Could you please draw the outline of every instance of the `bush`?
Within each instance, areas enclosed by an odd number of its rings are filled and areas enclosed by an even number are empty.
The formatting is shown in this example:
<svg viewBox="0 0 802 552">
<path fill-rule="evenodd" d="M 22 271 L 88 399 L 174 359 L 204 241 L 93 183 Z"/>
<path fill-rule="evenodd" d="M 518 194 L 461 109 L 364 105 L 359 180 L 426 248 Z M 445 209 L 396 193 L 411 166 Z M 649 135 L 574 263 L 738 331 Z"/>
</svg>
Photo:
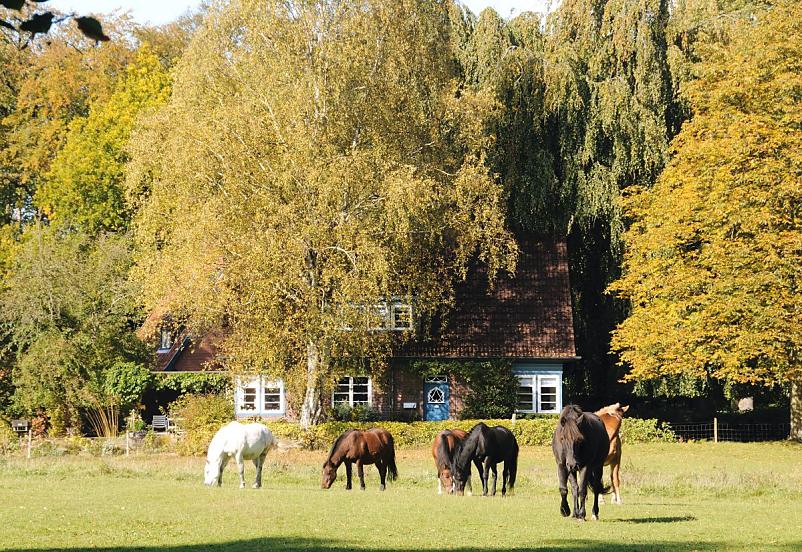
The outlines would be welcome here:
<svg viewBox="0 0 802 552">
<path fill-rule="evenodd" d="M 169 413 L 176 421 L 183 433 L 176 446 L 176 452 L 183 455 L 204 455 L 208 445 L 216 431 L 224 425 L 234 419 L 233 402 L 229 396 L 219 394 L 195 395 L 189 394 L 181 397 L 169 405 Z"/>
<path fill-rule="evenodd" d="M 468 431 L 481 420 L 461 420 L 459 421 L 425 422 L 372 422 L 364 423 L 339 421 L 323 423 L 304 431 L 296 424 L 286 422 L 268 424 L 276 436 L 300 441 L 305 448 L 318 449 L 327 449 L 342 432 L 352 428 L 365 429 L 372 427 L 384 427 L 393 435 L 396 448 L 421 448 L 430 446 L 438 432 L 447 429 L 461 429 Z M 547 415 L 532 419 L 517 420 L 514 426 L 510 419 L 494 419 L 484 420 L 489 426 L 500 425 L 511 429 L 520 446 L 550 446 L 557 419 L 557 415 Z M 675 435 L 656 420 L 624 419 L 622 437 L 629 443 L 660 442 L 675 441 Z"/>
<path fill-rule="evenodd" d="M 9 454 L 19 449 L 19 438 L 15 432 L 11 428 L 8 422 L 1 418 L 0 419 L 0 455 Z"/>
<path fill-rule="evenodd" d="M 366 422 L 377 421 L 381 418 L 378 411 L 370 406 L 358 405 L 353 407 L 348 404 L 340 403 L 333 407 L 332 414 L 335 421 L 358 422 Z"/>
</svg>

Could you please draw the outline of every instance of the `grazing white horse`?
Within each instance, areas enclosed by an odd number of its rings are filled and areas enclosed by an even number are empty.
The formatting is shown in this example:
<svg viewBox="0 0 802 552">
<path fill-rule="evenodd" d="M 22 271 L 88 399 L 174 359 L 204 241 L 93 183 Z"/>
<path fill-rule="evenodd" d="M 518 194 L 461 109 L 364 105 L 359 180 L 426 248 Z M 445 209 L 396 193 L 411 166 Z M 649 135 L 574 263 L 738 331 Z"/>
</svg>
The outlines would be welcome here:
<svg viewBox="0 0 802 552">
<path fill-rule="evenodd" d="M 240 488 L 244 488 L 244 460 L 252 460 L 256 467 L 256 478 L 253 488 L 260 488 L 263 464 L 269 450 L 277 446 L 277 442 L 270 430 L 263 425 L 258 423 L 243 424 L 233 421 L 219 429 L 211 441 L 208 450 L 205 471 L 204 483 L 209 486 L 216 484 L 220 486 L 222 482 L 222 473 L 229 459 L 233 457 L 237 464 L 240 480 Z"/>
</svg>

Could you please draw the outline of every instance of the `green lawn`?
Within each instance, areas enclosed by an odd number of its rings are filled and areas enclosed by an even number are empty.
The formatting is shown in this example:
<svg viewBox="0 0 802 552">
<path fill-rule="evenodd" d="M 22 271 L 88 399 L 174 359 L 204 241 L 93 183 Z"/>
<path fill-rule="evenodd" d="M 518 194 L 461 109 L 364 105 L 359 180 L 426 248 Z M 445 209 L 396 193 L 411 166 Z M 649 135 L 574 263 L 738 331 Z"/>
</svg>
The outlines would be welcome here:
<svg viewBox="0 0 802 552">
<path fill-rule="evenodd" d="M 802 446 L 787 444 L 684 444 L 625 445 L 622 471 L 624 506 L 602 505 L 600 521 L 581 523 L 560 517 L 552 456 L 546 448 L 523 448 L 516 496 L 509 498 L 455 497 L 437 496 L 433 468 L 428 450 L 399 451 L 400 480 L 380 494 L 375 468 L 367 469 L 367 492 L 343 490 L 344 469 L 333 490 L 319 489 L 319 470 L 326 453 L 297 451 L 270 453 L 263 490 L 237 489 L 233 467 L 228 467 L 223 488 L 205 488 L 201 483 L 203 459 L 160 456 L 100 459 L 88 457 L 25 459 L 0 459 L 0 550 L 75 550 L 82 549 L 178 551 L 391 550 L 606 550 L 634 552 L 644 550 L 802 550 Z M 245 475 L 250 484 L 254 476 L 252 464 Z"/>
</svg>

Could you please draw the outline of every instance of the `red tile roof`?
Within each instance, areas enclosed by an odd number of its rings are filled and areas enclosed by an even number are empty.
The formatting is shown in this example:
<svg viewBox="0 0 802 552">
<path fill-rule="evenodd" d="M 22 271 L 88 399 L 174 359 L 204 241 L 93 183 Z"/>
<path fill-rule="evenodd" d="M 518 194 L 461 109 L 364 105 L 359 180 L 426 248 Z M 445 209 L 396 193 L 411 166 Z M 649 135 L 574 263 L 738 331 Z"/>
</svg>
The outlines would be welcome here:
<svg viewBox="0 0 802 552">
<path fill-rule="evenodd" d="M 497 279 L 495 289 L 488 291 L 487 273 L 482 269 L 473 270 L 457 289 L 455 307 L 449 315 L 445 331 L 428 339 L 406 344 L 396 352 L 396 356 L 440 358 L 502 358 L 563 359 L 575 358 L 575 348 L 566 243 L 552 240 L 526 240 L 519 244 L 521 250 L 515 276 L 502 276 Z"/>
<path fill-rule="evenodd" d="M 221 341 L 223 336 L 222 332 L 210 332 L 202 337 L 193 339 L 185 333 L 180 334 L 169 351 L 156 354 L 156 361 L 154 369 L 158 371 L 175 372 L 190 372 L 212 370 L 217 370 L 221 368 L 218 358 L 218 345 Z"/>
</svg>

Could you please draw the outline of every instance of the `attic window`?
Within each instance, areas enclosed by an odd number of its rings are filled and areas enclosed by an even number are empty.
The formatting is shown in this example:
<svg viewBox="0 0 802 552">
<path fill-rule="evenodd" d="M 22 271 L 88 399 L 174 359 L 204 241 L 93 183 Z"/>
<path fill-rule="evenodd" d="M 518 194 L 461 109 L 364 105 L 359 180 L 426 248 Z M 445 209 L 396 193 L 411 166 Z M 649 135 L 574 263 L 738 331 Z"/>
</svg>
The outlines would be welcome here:
<svg viewBox="0 0 802 552">
<path fill-rule="evenodd" d="M 162 327 L 160 330 L 160 342 L 158 351 L 162 352 L 167 351 L 171 349 L 173 345 L 173 338 L 172 333 L 167 327 Z"/>
</svg>

